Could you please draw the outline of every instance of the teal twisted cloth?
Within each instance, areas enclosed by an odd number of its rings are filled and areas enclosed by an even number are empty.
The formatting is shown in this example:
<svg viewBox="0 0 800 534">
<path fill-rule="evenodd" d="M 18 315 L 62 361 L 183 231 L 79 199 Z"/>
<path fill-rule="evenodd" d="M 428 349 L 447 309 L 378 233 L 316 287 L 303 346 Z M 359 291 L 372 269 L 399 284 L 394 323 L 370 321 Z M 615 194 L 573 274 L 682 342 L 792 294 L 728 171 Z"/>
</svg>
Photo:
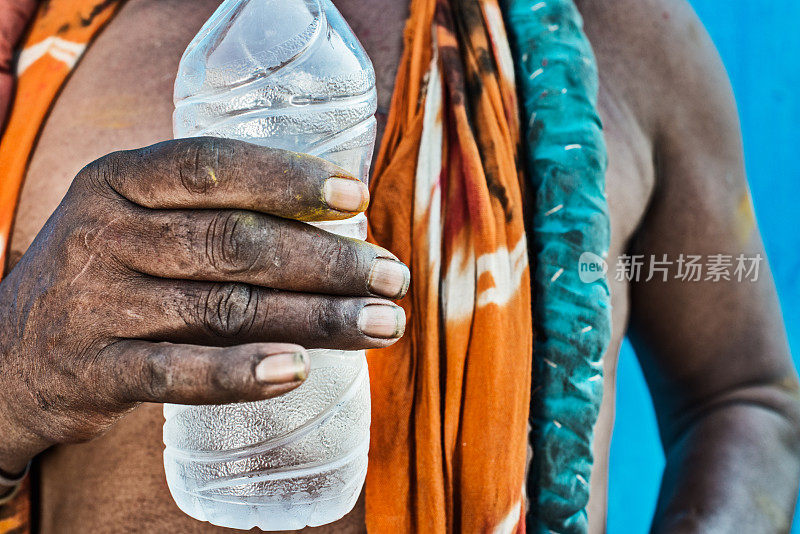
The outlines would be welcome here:
<svg viewBox="0 0 800 534">
<path fill-rule="evenodd" d="M 533 266 L 534 336 L 534 385 L 531 406 L 534 453 L 528 484 L 531 506 L 527 525 L 530 532 L 582 533 L 587 530 L 586 510 L 592 461 L 591 443 L 602 395 L 602 358 L 611 336 L 610 294 L 606 277 L 588 269 L 591 264 L 601 265 L 608 252 L 610 236 L 609 218 L 605 192 L 606 149 L 597 108 L 598 76 L 593 50 L 583 30 L 582 19 L 572 0 L 505 0 L 503 8 L 517 67 L 517 83 L 527 122 L 525 143 L 528 170 L 531 223 L 528 235 Z M 582 282 L 579 261 L 585 273 Z"/>
</svg>

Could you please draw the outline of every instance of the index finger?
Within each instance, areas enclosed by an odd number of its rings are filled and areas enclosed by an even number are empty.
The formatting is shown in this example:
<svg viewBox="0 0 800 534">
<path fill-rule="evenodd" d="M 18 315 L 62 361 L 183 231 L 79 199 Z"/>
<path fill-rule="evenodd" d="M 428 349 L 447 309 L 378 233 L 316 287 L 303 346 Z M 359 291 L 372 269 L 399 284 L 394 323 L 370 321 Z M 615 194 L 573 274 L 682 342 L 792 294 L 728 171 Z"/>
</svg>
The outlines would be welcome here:
<svg viewBox="0 0 800 534">
<path fill-rule="evenodd" d="M 119 194 L 138 205 L 155 209 L 245 209 L 303 221 L 335 220 L 348 218 L 364 210 L 369 202 L 369 192 L 365 184 L 342 169 L 320 158 L 278 149 L 263 147 L 237 140 L 207 137 L 198 137 L 163 142 L 140 149 L 112 153 L 92 163 L 84 170 L 107 184 Z"/>
</svg>

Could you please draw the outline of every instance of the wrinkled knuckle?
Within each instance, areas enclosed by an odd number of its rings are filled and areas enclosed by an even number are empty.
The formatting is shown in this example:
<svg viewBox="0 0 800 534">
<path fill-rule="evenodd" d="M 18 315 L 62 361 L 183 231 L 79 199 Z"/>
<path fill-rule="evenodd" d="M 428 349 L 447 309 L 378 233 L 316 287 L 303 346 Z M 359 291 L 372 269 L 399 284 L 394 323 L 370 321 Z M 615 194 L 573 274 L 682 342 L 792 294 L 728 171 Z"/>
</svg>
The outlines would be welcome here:
<svg viewBox="0 0 800 534">
<path fill-rule="evenodd" d="M 252 328 L 257 314 L 258 300 L 254 288 L 246 284 L 231 283 L 217 286 L 208 291 L 203 304 L 201 320 L 206 329 L 216 336 L 224 338 L 233 338 L 248 333 Z"/>
<path fill-rule="evenodd" d="M 327 246 L 323 252 L 329 260 L 326 264 L 328 271 L 328 279 L 340 280 L 343 276 L 350 275 L 361 272 L 361 261 L 358 246 L 352 242 L 342 239 L 337 239 Z"/>
<path fill-rule="evenodd" d="M 235 144 L 229 140 L 207 137 L 183 140 L 179 153 L 176 158 L 178 176 L 182 185 L 191 194 L 205 194 L 220 186 L 221 174 L 219 170 L 235 161 Z"/>
<path fill-rule="evenodd" d="M 154 350 L 146 355 L 142 363 L 138 377 L 136 392 L 137 399 L 130 399 L 140 401 L 157 401 L 163 398 L 168 389 L 169 383 L 169 377 L 170 359 L 164 351 Z"/>
<path fill-rule="evenodd" d="M 76 186 L 82 186 L 87 189 L 96 194 L 108 198 L 118 198 L 120 195 L 121 183 L 125 176 L 126 163 L 128 159 L 127 153 L 123 151 L 118 151 L 106 155 L 88 164 L 79 172 L 74 181 Z"/>
<path fill-rule="evenodd" d="M 254 269 L 259 263 L 263 247 L 259 245 L 258 233 L 259 225 L 258 218 L 255 214 L 248 212 L 229 211 L 217 213 L 209 224 L 204 245 L 207 259 L 214 269 L 226 274 L 239 274 Z"/>
<path fill-rule="evenodd" d="M 321 299 L 310 306 L 308 317 L 308 324 L 309 332 L 320 339 L 331 339 L 337 337 L 342 331 L 346 320 L 338 300 Z"/>
<path fill-rule="evenodd" d="M 209 383 L 211 388 L 222 395 L 224 399 L 233 399 L 240 398 L 247 385 L 236 365 L 227 365 L 221 362 L 214 364 L 209 375 Z"/>
</svg>

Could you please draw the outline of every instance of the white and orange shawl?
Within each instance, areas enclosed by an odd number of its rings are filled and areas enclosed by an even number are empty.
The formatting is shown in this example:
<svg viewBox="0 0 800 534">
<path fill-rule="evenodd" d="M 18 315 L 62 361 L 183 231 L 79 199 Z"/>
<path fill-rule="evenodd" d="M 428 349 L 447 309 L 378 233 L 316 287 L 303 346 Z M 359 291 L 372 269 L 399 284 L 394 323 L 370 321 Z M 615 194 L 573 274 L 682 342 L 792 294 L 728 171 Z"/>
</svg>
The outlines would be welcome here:
<svg viewBox="0 0 800 534">
<path fill-rule="evenodd" d="M 517 165 L 519 132 L 513 64 L 497 0 L 413 0 L 405 35 L 405 50 L 398 72 L 388 124 L 371 185 L 370 238 L 395 253 L 412 268 L 411 290 L 402 302 L 409 320 L 405 337 L 389 349 L 369 352 L 374 417 L 367 484 L 367 522 L 370 532 L 524 532 L 524 485 L 531 375 L 532 328 L 530 286 L 521 189 L 522 175 Z"/>
</svg>

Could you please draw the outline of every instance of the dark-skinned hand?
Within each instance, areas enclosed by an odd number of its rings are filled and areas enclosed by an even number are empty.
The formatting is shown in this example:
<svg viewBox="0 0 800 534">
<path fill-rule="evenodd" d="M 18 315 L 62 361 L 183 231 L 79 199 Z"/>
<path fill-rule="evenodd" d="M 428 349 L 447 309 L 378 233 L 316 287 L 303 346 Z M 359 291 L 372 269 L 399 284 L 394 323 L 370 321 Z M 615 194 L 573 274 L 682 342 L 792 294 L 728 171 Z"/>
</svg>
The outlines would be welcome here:
<svg viewBox="0 0 800 534">
<path fill-rule="evenodd" d="M 370 198 L 366 186 L 339 168 L 317 158 L 231 140 L 198 138 L 164 142 L 143 149 L 112 153 L 86 166 L 19 263 L 0 285 L 0 471 L 20 471 L 31 457 L 54 444 L 84 441 L 101 434 L 140 402 L 217 404 L 265 399 L 297 388 L 310 370 L 306 348 L 362 349 L 389 346 L 402 335 L 406 323 L 402 308 L 385 299 L 402 297 L 408 287 L 410 272 L 391 253 L 374 245 L 325 232 L 305 222 L 344 219 L 364 210 Z"/>
</svg>

